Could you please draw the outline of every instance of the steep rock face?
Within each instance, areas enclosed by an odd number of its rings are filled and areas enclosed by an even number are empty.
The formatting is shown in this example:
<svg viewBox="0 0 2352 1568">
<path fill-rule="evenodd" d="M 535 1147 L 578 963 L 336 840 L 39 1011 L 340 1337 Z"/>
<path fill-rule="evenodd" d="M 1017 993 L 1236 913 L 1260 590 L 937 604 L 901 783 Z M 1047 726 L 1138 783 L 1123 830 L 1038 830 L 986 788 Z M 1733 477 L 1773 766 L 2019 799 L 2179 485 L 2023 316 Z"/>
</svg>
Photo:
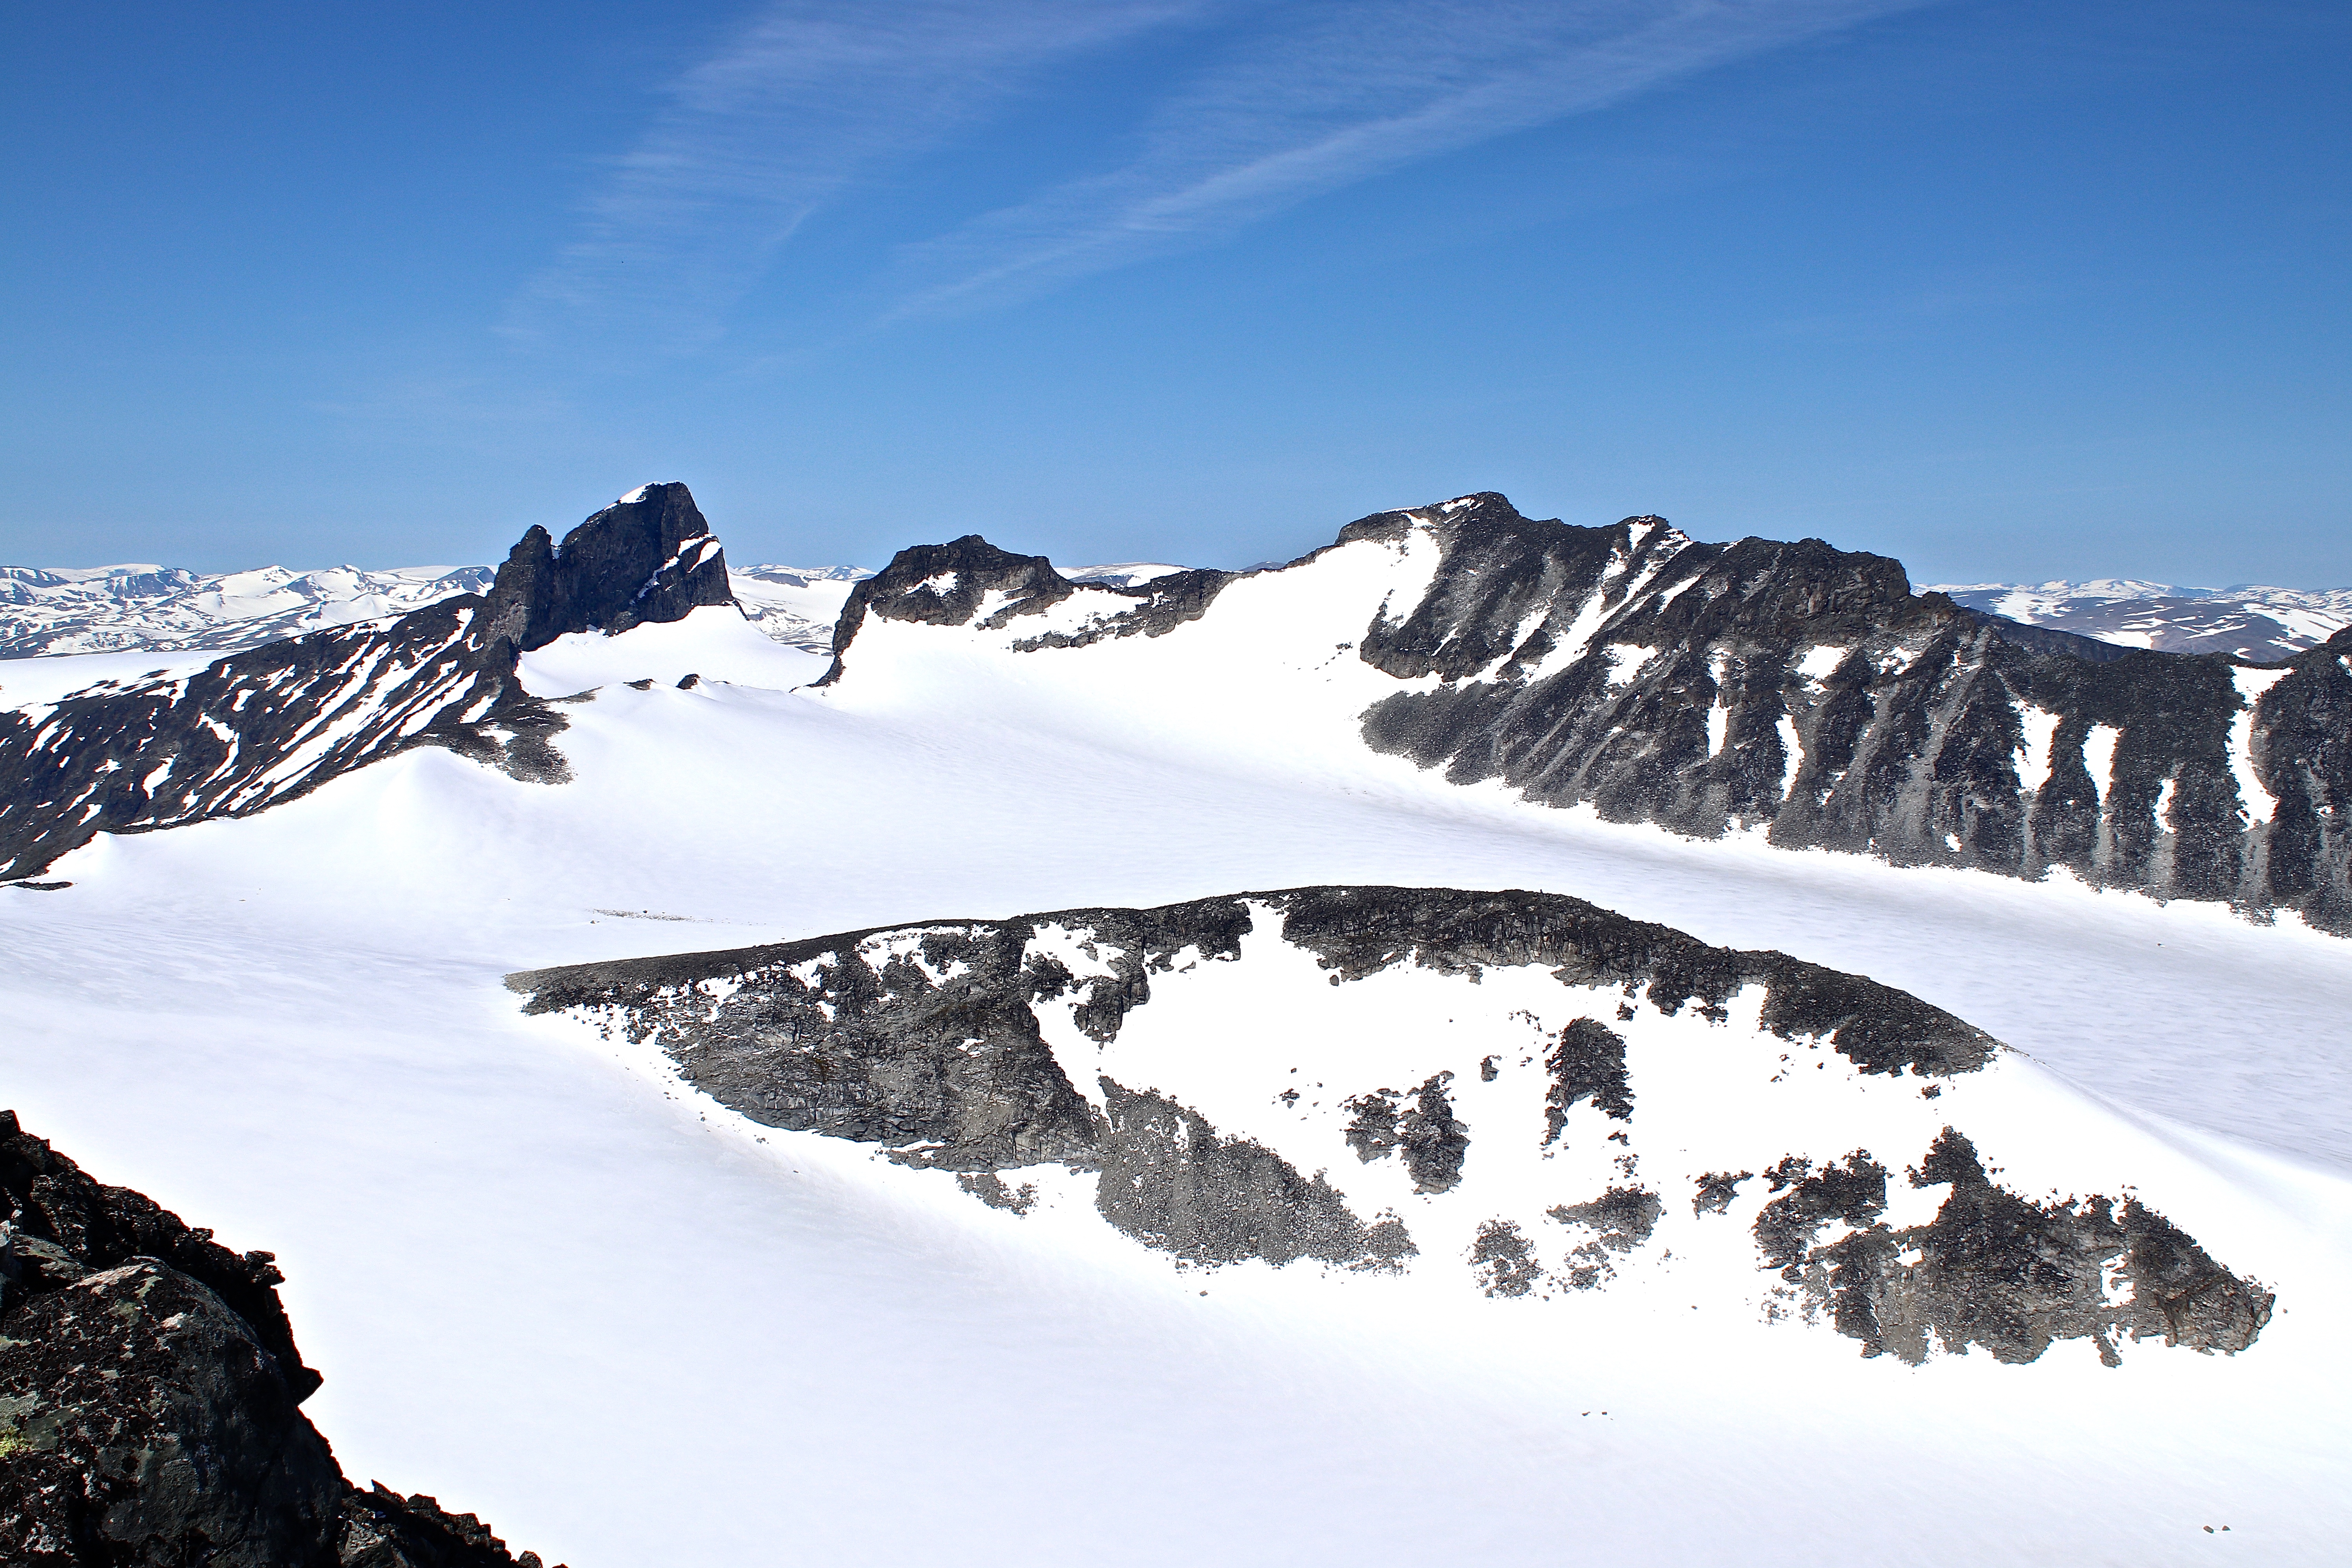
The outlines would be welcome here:
<svg viewBox="0 0 2352 1568">
<path fill-rule="evenodd" d="M 139 1193 L 101 1185 L 0 1110 L 0 1558 L 32 1568 L 112 1568 L 121 1563 L 205 1563 L 239 1568 L 518 1568 L 518 1562 L 474 1517 L 446 1515 L 431 1498 L 356 1490 L 345 1480 L 326 1442 L 297 1407 L 321 1381 L 300 1360 L 274 1287 L 282 1280 L 268 1253 L 233 1254 Z M 525 1552 L 519 1568 L 538 1568 L 539 1558 Z"/>
<path fill-rule="evenodd" d="M 516 678 L 516 656 L 572 631 L 680 618 L 698 605 L 729 602 L 723 557 L 684 485 L 650 486 L 573 529 L 559 552 L 536 526 L 515 546 L 487 595 L 460 595 L 390 622 L 318 632 L 233 655 L 181 679 L 102 683 L 55 702 L 0 711 L 0 879 L 29 878 L 100 833 L 144 831 L 212 818 L 247 816 L 305 795 L 331 779 L 419 745 L 441 745 L 530 781 L 561 784 L 570 773 L 551 738 L 566 727 L 560 711 L 525 693 Z"/>
<path fill-rule="evenodd" d="M 1899 563 L 1811 541 L 1697 543 L 1654 516 L 1589 529 L 1523 517 L 1500 495 L 1483 493 L 1349 523 L 1333 545 L 1279 569 L 1303 586 L 1224 616 L 1234 583 L 1265 574 L 1175 573 L 1123 589 L 1064 578 L 1042 557 L 1010 555 L 977 537 L 906 551 L 853 595 L 836 627 L 830 685 L 852 678 L 854 642 L 875 621 L 957 628 L 1007 655 L 1050 658 L 1135 634 L 1209 639 L 1223 669 L 1263 649 L 1269 693 L 1235 689 L 1234 702 L 1328 700 L 1257 613 L 1275 598 L 1297 609 L 1325 595 L 1354 595 L 1361 606 L 1335 653 L 1396 682 L 1359 713 L 1361 741 L 1465 784 L 1499 779 L 1532 800 L 1702 837 L 1757 829 L 1777 845 L 1870 854 L 1899 864 L 1962 867 L 2036 879 L 2061 867 L 2095 884 L 2299 913 L 2319 928 L 2352 934 L 2352 630 L 2276 665 L 2130 649 L 1964 609 L 1938 594 L 1913 595 Z"/>
<path fill-rule="evenodd" d="M 644 486 L 578 525 L 556 547 L 544 529 L 531 528 L 513 550 L 492 591 L 494 635 L 510 636 L 521 650 L 538 649 L 562 635 L 595 630 L 617 634 L 641 623 L 677 621 L 698 607 L 733 604 L 722 548 L 682 482 Z"/>
<path fill-rule="evenodd" d="M 1899 863 L 1960 866 L 2033 878 L 2062 865 L 2095 883 L 2262 908 L 2290 907 L 2326 929 L 2352 932 L 2352 636 L 2263 668 L 2221 658 L 2123 650 L 1971 614 L 1937 595 L 1912 595 L 1898 563 L 1810 542 L 1696 544 L 1652 517 L 1597 529 L 1525 520 L 1497 495 L 1351 523 L 1341 540 L 1425 531 L 1443 550 L 1433 581 L 1415 605 L 1384 606 L 1366 632 L 1360 657 L 1403 681 L 1436 676 L 1433 689 L 1397 692 L 1364 714 L 1365 740 L 1465 782 L 1498 777 L 1535 799 L 1705 836 L 1760 826 L 1775 844 L 1870 853 Z"/>
<path fill-rule="evenodd" d="M 1905 993 L 1775 953 L 1727 951 L 1556 894 L 1339 886 L 1246 894 L 1143 910 L 1088 909 L 868 931 L 765 947 L 586 964 L 509 975 L 529 1013 L 570 1015 L 758 1125 L 873 1142 L 899 1164 L 958 1172 L 965 1192 L 1010 1213 L 1080 1200 L 1121 1234 L 1192 1266 L 1317 1263 L 1350 1269 L 1467 1268 L 1467 1283 L 1495 1297 L 1564 1298 L 1690 1273 L 1677 1290 L 1743 1289 L 1762 1316 L 1821 1319 L 1877 1353 L 1909 1359 L 1975 1346 L 2029 1362 L 2059 1339 L 2090 1339 L 2111 1359 L 2127 1339 L 2233 1352 L 2252 1344 L 2271 1310 L 2270 1293 L 2221 1265 L 2142 1201 L 2073 1195 L 2119 1191 L 2133 1175 L 2075 1146 L 2113 1147 L 2113 1128 L 2068 1126 L 2032 1068 L 1978 1030 Z M 1961 1131 L 1981 1109 L 2050 1190 L 1997 1184 Z M 1896 1200 L 1872 1146 L 1911 1153 L 1922 1192 L 1949 1184 L 1946 1197 Z M 2017 1148 L 2024 1126 L 2047 1127 L 2047 1147 Z"/>
<path fill-rule="evenodd" d="M 339 1531 L 342 1479 L 325 1443 L 299 1412 L 284 1375 L 239 1318 L 194 1279 L 143 1258 L 35 1297 L 6 1321 L 11 1348 L 0 1363 L 0 1407 L 13 1415 L 9 1452 L 0 1462 L 0 1539 L 12 1563 L 163 1562 L 200 1561 L 253 1568 L 325 1561 Z"/>
</svg>

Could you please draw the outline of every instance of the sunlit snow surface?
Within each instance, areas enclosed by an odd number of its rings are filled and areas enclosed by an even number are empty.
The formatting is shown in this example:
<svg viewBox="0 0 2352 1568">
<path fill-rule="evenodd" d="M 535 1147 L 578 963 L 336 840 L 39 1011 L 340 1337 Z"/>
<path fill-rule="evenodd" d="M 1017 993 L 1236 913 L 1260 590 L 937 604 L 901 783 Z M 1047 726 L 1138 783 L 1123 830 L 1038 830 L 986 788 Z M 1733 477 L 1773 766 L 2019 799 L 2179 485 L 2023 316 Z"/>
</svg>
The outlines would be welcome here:
<svg viewBox="0 0 2352 1568">
<path fill-rule="evenodd" d="M 2352 944 L 2200 906 L 1668 836 L 1455 788 L 1355 744 L 1351 714 L 1397 685 L 1353 658 L 1365 587 L 1419 569 L 1371 542 L 1230 586 L 1211 611 L 1219 637 L 1133 637 L 1066 654 L 1008 655 L 1003 635 L 869 621 L 835 688 L 786 690 L 819 672 L 720 610 L 530 657 L 533 690 L 598 695 L 563 708 L 572 784 L 526 784 L 436 750 L 406 753 L 253 819 L 95 842 L 55 868 L 63 893 L 0 889 L 8 1099 L 100 1179 L 142 1187 L 234 1245 L 278 1251 L 300 1341 L 329 1383 L 309 1406 L 352 1474 L 437 1495 L 573 1566 L 787 1562 L 2012 1563 L 2331 1563 L 2345 1538 L 2352 1085 Z M 1737 946 L 1777 948 L 1906 988 L 1997 1034 L 2108 1106 L 2044 1077 L 2050 1103 L 2133 1153 L 2145 1192 L 2227 1265 L 2280 1292 L 2272 1325 L 2235 1358 L 2147 1348 L 2109 1371 L 2078 1341 L 2020 1368 L 1972 1354 L 1907 1369 L 1831 1333 L 1657 1290 L 1490 1301 L 1435 1247 L 1402 1278 L 1248 1267 L 1180 1271 L 1066 1201 L 1018 1218 L 855 1145 L 750 1127 L 563 1018 L 523 1018 L 499 976 L 514 969 L 919 921 L 1339 881 L 1549 889 Z"/>
</svg>

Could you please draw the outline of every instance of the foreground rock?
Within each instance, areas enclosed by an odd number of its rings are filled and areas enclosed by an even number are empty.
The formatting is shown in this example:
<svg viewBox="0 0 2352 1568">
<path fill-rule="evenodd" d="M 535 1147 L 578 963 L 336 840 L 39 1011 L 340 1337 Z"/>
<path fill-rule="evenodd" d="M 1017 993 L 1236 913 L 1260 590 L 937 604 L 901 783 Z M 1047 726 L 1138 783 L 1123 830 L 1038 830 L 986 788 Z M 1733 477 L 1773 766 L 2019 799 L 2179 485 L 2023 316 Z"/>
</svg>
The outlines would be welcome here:
<svg viewBox="0 0 2352 1568">
<path fill-rule="evenodd" d="M 281 1279 L 269 1253 L 234 1254 L 139 1193 L 98 1184 L 0 1111 L 0 1561 L 33 1568 L 111 1568 L 117 1564 L 215 1564 L 224 1568 L 538 1568 L 535 1553 L 516 1558 L 474 1517 L 447 1515 L 432 1498 L 355 1489 L 343 1477 L 327 1443 L 298 1408 L 321 1380 L 302 1363 L 274 1288 Z"/>
<path fill-rule="evenodd" d="M 564 1014 L 654 1053 L 684 1084 L 760 1125 L 879 1144 L 899 1164 L 958 1173 L 963 1191 L 1014 1215 L 1062 1199 L 1087 1203 L 1115 1230 L 1191 1266 L 1321 1264 L 1351 1270 L 1460 1269 L 1462 1283 L 1497 1299 L 1674 1286 L 1678 1302 L 1732 1294 L 1767 1319 L 1806 1317 L 1905 1362 L 1979 1348 L 2003 1361 L 2033 1362 L 2057 1341 L 2085 1340 L 2112 1365 L 2133 1340 L 2235 1353 L 2256 1342 L 2273 1301 L 2158 1212 L 2135 1188 L 2154 1146 L 2068 1094 L 1984 1033 L 1904 992 L 1769 952 L 1731 952 L 1557 894 L 1328 886 L 1211 899 L 1151 909 L 1088 909 L 877 930 L 749 949 L 586 964 L 509 976 L 531 1014 Z"/>
</svg>

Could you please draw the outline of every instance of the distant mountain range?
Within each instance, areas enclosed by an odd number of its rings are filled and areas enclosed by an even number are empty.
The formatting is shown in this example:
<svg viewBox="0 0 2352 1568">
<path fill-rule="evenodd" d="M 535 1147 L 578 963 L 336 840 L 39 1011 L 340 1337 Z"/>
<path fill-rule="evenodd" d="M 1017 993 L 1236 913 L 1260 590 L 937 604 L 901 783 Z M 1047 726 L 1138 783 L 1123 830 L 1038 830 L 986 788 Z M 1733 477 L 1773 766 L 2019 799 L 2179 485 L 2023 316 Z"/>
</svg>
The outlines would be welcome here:
<svg viewBox="0 0 2352 1568">
<path fill-rule="evenodd" d="M 394 616 L 454 595 L 486 592 L 496 575 L 493 566 L 429 566 L 371 570 L 344 566 L 299 574 L 279 566 L 212 574 L 143 563 L 82 568 L 0 567 L 0 659 L 139 650 L 238 650 L 317 631 Z M 853 584 L 874 574 L 863 567 L 762 564 L 732 568 L 733 591 L 747 617 L 776 642 L 829 656 L 835 622 Z M 1069 579 L 1124 587 L 1186 569 L 1164 563 L 1121 563 L 1072 569 Z"/>
<path fill-rule="evenodd" d="M 121 564 L 83 569 L 0 567 L 0 658 L 130 650 L 236 649 L 355 623 L 397 616 L 456 595 L 484 592 L 495 577 L 494 568 L 430 566 L 370 571 L 346 566 L 299 574 L 277 566 L 208 575 L 151 564 Z"/>
<path fill-rule="evenodd" d="M 1921 591 L 1944 593 L 1967 608 L 2126 647 L 2193 654 L 2219 653 L 2258 662 L 2278 662 L 2320 644 L 2352 622 L 2352 588 L 2310 591 L 2246 584 L 2224 588 L 2189 587 L 2127 580 L 2051 581 L 2038 584 L 1973 584 L 1928 585 Z"/>
</svg>

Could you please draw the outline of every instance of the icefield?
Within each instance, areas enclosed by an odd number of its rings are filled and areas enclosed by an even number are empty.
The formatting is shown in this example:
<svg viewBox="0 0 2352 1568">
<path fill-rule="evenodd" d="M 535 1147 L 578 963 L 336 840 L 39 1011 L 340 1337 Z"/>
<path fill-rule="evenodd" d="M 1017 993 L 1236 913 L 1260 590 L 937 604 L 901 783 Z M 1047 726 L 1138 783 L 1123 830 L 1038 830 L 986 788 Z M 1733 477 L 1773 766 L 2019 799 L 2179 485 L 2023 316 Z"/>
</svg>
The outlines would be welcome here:
<svg viewBox="0 0 2352 1568">
<path fill-rule="evenodd" d="M 280 1258 L 292 1321 L 327 1384 L 306 1405 L 353 1477 L 436 1490 L 572 1568 L 648 1563 L 2332 1563 L 2352 1529 L 2352 941 L 2208 904 L 1768 846 L 1758 834 L 1704 840 L 1528 803 L 1497 781 L 1464 786 L 1362 743 L 1358 715 L 1399 686 L 1347 652 L 1415 561 L 1370 543 L 1237 580 L 1181 632 L 1016 653 L 1014 639 L 1087 627 L 1090 595 L 1001 628 L 868 619 L 840 661 L 778 642 L 725 605 L 611 636 L 575 632 L 521 657 L 524 686 L 562 706 L 568 783 L 528 782 L 439 748 L 407 750 L 254 816 L 95 838 L 46 873 L 69 889 L 0 888 L 7 1100 L 88 1169 Z M 761 1125 L 697 1088 L 661 1050 L 566 1013 L 526 1016 L 505 976 L 562 965 L 1279 889 L 1363 884 L 1560 893 L 1724 947 L 1778 952 L 1906 991 L 2011 1047 L 1937 1096 L 1764 1033 L 1748 995 L 1721 1021 L 1630 1005 L 1532 969 L 1454 979 L 1406 969 L 1339 986 L 1268 936 L 1237 964 L 1170 973 L 1111 1045 L 1048 1018 L 1046 1038 L 1082 1095 L 1104 1103 L 1099 1079 L 1162 1091 L 1411 1229 L 1419 1252 L 1402 1268 L 1199 1262 L 1136 1245 L 1096 1213 L 1090 1173 L 1037 1166 L 1024 1213 L 869 1144 Z M 1774 1278 L 1731 1247 L 1769 1195 L 1760 1176 L 1722 1213 L 1699 1212 L 1689 1184 L 1733 1161 L 1759 1174 L 1777 1152 L 1723 1081 L 1768 1082 L 1794 1056 L 1791 1123 L 1819 1122 L 1824 1154 L 1871 1148 L 1921 1220 L 1934 1204 L 1900 1176 L 1956 1117 L 2020 1192 L 2137 1196 L 2277 1301 L 2258 1340 L 2235 1354 L 2063 1338 L 2027 1365 L 1973 1352 L 1909 1363 L 1773 1307 Z M 1547 1150 L 1537 1049 L 1496 1046 L 1520 1012 L 1557 1027 L 1587 1012 L 1625 1033 L 1640 1109 L 1625 1145 L 1590 1105 Z M 1403 1163 L 1350 1152 L 1346 1097 L 1416 1088 L 1441 1068 L 1472 1142 L 1458 1189 L 1430 1193 Z M 1576 1236 L 1543 1206 L 1609 1184 L 1629 1153 L 1664 1196 L 1654 1247 L 1596 1253 L 1607 1288 L 1575 1289 L 1557 1264 Z M 1522 1294 L 1482 1289 L 1480 1225 L 1507 1211 L 1545 1241 L 1551 1278 Z M 0 662 L 0 700 L 55 700 L 69 679 L 47 659 Z"/>
</svg>

